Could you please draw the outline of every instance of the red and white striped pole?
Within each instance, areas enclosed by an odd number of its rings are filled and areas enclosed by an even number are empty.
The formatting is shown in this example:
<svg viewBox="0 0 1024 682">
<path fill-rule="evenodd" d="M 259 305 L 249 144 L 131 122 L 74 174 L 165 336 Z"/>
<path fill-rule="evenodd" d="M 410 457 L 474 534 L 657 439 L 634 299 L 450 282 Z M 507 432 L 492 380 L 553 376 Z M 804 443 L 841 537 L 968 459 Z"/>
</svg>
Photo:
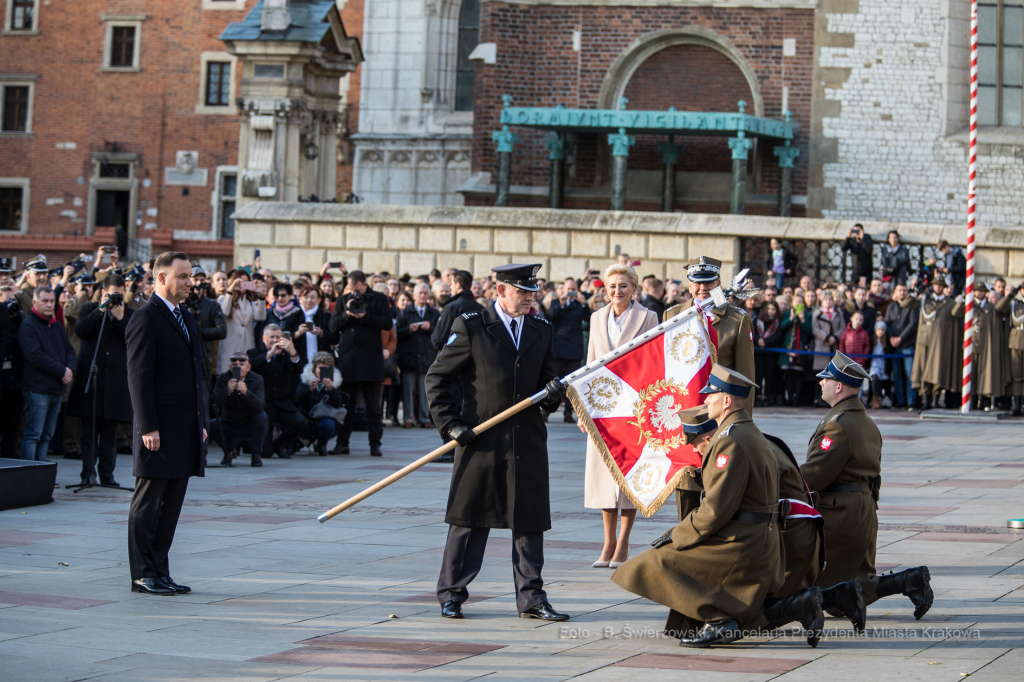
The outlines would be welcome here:
<svg viewBox="0 0 1024 682">
<path fill-rule="evenodd" d="M 976 209 L 977 197 L 977 170 L 976 166 L 978 111 L 978 0 L 972 0 L 971 9 L 971 58 L 970 83 L 969 177 L 968 200 L 967 260 L 966 283 L 964 294 L 965 302 L 963 366 L 962 399 L 961 411 L 965 414 L 970 412 L 971 406 L 973 327 L 973 319 Z"/>
</svg>

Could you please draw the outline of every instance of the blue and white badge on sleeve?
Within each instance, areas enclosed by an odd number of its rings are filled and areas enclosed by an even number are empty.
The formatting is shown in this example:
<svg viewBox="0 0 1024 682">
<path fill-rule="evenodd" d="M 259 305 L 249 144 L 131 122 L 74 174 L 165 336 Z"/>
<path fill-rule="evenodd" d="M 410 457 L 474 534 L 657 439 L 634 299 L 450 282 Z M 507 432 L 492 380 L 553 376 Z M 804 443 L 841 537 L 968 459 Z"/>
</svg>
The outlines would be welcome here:
<svg viewBox="0 0 1024 682">
<path fill-rule="evenodd" d="M 446 343 L 446 346 L 450 345 L 455 341 L 457 337 L 457 333 L 452 333 L 449 337 Z"/>
</svg>

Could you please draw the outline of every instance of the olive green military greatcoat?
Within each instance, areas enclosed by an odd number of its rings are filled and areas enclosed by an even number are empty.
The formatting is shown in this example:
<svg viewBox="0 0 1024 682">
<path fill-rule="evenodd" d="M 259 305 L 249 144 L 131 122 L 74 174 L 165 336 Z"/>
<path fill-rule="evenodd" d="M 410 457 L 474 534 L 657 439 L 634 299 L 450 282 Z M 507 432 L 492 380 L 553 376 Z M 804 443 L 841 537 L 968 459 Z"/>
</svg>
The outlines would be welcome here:
<svg viewBox="0 0 1024 682">
<path fill-rule="evenodd" d="M 751 317 L 735 306 L 727 305 L 711 309 L 712 323 L 718 337 L 717 364 L 737 372 L 752 380 L 755 376 L 754 348 Z M 692 306 L 693 300 L 667 309 L 662 317 L 664 321 L 681 314 Z"/>
<path fill-rule="evenodd" d="M 865 603 L 877 601 L 875 590 L 877 583 L 875 560 L 878 525 L 877 504 L 868 487 L 877 479 L 880 485 L 882 439 L 879 430 L 856 395 L 836 403 L 819 424 L 808 445 L 808 454 L 801 472 L 810 489 L 819 495 L 818 510 L 824 518 L 824 533 L 828 549 L 827 564 L 814 583 L 824 589 L 854 578 L 861 582 Z M 839 485 L 855 486 L 859 484 L 866 490 L 841 492 L 825 492 L 829 487 Z"/>
<path fill-rule="evenodd" d="M 944 296 L 935 297 L 933 293 L 929 292 L 920 298 L 907 296 L 900 303 L 901 307 L 907 309 L 920 309 L 919 326 L 911 377 L 912 386 L 918 391 L 923 391 L 928 385 L 949 390 L 956 390 L 959 386 L 960 379 L 953 370 L 954 328 L 956 322 L 953 313 L 955 302 L 952 298 Z"/>
<path fill-rule="evenodd" d="M 611 579 L 624 589 L 662 604 L 692 621 L 703 622 L 733 618 L 745 629 L 766 626 L 762 608 L 765 597 L 776 592 L 784 584 L 779 524 L 740 522 L 732 519 L 739 512 L 774 512 L 777 508 L 779 471 L 776 460 L 766 440 L 745 411 L 738 411 L 723 419 L 712 446 L 702 461 L 702 476 L 706 494 L 701 504 L 672 530 L 672 542 L 659 548 L 652 548 L 629 560 L 617 569 Z"/>
<path fill-rule="evenodd" d="M 985 300 L 976 300 L 973 309 L 972 354 L 972 393 L 983 396 L 1006 396 L 1011 374 L 1006 344 L 1008 340 L 1004 334 L 1003 323 L 1003 316 L 994 305 Z M 957 303 L 953 310 L 953 315 L 962 319 L 966 310 L 964 303 Z"/>
<path fill-rule="evenodd" d="M 1010 328 L 1008 340 L 1011 380 L 1010 395 L 1019 396 L 1024 395 L 1024 301 L 1017 296 L 1021 288 L 1013 288 L 997 303 L 995 308 L 997 312 L 1008 317 Z"/>
<path fill-rule="evenodd" d="M 782 524 L 783 564 L 785 568 L 785 582 L 778 592 L 778 596 L 786 596 L 813 585 L 822 567 L 822 539 L 818 520 L 812 519 L 790 519 Z M 798 464 L 790 448 L 779 438 L 765 434 L 779 467 L 779 499 L 792 499 L 813 506 L 809 493 Z"/>
</svg>

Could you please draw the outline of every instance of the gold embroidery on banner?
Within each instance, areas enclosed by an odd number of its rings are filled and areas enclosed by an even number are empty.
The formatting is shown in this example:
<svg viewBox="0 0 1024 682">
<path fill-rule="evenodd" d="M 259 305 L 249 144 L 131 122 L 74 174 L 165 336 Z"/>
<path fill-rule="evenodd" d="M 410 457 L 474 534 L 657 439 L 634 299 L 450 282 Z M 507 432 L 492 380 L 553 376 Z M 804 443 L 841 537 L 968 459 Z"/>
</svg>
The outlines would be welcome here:
<svg viewBox="0 0 1024 682">
<path fill-rule="evenodd" d="M 619 396 L 622 390 L 620 383 L 606 376 L 599 376 L 588 384 L 584 396 L 589 406 L 594 410 L 598 412 L 610 412 L 616 407 Z"/>
<path fill-rule="evenodd" d="M 703 337 L 693 332 L 685 331 L 676 335 L 671 344 L 670 353 L 677 362 L 684 362 L 687 364 L 693 364 L 697 362 L 702 358 L 705 351 L 705 343 Z"/>
<path fill-rule="evenodd" d="M 662 466 L 645 463 L 638 467 L 631 477 L 632 487 L 639 493 L 646 496 L 656 491 L 661 483 L 663 476 Z"/>
<path fill-rule="evenodd" d="M 640 393 L 633 407 L 635 420 L 627 423 L 637 426 L 640 432 L 638 442 L 645 440 L 655 450 L 667 452 L 683 445 L 685 437 L 682 433 L 666 438 L 667 433 L 679 429 L 682 425 L 677 413 L 683 406 L 676 403 L 676 397 L 688 396 L 688 389 L 677 385 L 672 379 L 653 382 Z"/>
</svg>

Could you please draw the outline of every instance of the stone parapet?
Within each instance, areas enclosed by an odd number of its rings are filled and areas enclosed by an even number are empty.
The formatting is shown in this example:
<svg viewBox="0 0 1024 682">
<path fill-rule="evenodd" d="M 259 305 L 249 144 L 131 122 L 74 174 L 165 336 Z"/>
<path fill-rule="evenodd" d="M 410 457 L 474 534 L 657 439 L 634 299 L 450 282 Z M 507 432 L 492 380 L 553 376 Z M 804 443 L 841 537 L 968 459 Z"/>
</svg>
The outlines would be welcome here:
<svg viewBox="0 0 1024 682">
<path fill-rule="evenodd" d="M 236 212 L 235 262 L 252 262 L 254 248 L 261 248 L 262 264 L 280 273 L 317 272 L 324 261 L 343 260 L 350 269 L 420 275 L 434 268 L 459 267 L 484 277 L 494 265 L 517 261 L 540 262 L 544 267 L 540 274 L 550 279 L 583 275 L 587 267 L 602 270 L 622 252 L 642 262 L 641 273 L 673 278 L 683 278 L 685 265 L 701 254 L 722 260 L 727 274 L 739 268 L 741 239 L 747 237 L 824 240 L 843 240 L 854 221 L 737 215 L 594 211 L 554 209 L 323 204 L 272 202 L 255 202 Z M 977 270 L 980 276 L 1024 277 L 1024 229 L 980 226 L 977 231 Z M 882 241 L 891 228 L 899 231 L 905 243 L 934 245 L 941 239 L 964 246 L 967 228 L 950 225 L 862 221 L 867 232 Z"/>
</svg>

